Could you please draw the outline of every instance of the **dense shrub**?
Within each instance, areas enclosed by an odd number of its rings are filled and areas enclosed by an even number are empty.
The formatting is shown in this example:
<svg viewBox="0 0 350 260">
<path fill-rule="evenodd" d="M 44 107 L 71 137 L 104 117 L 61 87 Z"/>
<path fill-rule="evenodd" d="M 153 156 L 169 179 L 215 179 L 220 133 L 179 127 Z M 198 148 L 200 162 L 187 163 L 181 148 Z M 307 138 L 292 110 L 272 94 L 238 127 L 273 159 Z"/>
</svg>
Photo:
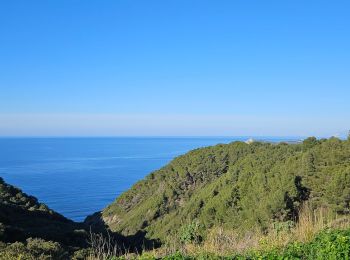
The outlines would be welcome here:
<svg viewBox="0 0 350 260">
<path fill-rule="evenodd" d="M 189 224 L 184 226 L 183 226 L 180 232 L 180 238 L 181 242 L 186 243 L 198 243 L 201 241 L 200 228 L 200 224 L 196 221 L 194 221 Z"/>
<path fill-rule="evenodd" d="M 50 241 L 46 241 L 41 239 L 35 239 L 29 238 L 26 242 L 22 243 L 21 242 L 17 242 L 10 244 L 0 243 L 0 259 L 9 260 L 15 259 L 36 260 L 63 259 L 69 259 L 69 253 L 63 249 L 59 243 Z"/>
<path fill-rule="evenodd" d="M 289 245 L 285 248 L 281 249 L 276 249 L 265 252 L 253 253 L 246 257 L 255 259 L 259 258 L 266 259 L 350 259 L 350 230 L 326 230 L 317 235 L 314 240 L 308 243 L 304 243 L 296 242 Z"/>
</svg>

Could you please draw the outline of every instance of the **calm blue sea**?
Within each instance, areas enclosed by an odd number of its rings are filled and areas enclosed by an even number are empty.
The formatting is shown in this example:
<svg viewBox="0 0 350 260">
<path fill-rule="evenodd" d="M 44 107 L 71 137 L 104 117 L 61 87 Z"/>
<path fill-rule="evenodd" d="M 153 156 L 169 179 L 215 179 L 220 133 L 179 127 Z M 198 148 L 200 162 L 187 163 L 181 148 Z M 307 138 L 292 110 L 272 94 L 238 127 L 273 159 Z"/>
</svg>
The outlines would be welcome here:
<svg viewBox="0 0 350 260">
<path fill-rule="evenodd" d="M 21 188 L 24 192 L 33 195 L 53 209 L 67 217 L 77 221 L 82 221 L 86 216 L 102 209 L 114 200 L 117 196 L 130 187 L 137 181 L 143 178 L 149 173 L 163 166 L 175 157 L 192 149 L 222 143 L 227 143 L 237 140 L 247 140 L 247 137 L 218 138 L 0 138 L 0 176 L 4 178 L 6 182 Z M 262 138 L 269 141 L 293 141 L 297 138 Z"/>
</svg>

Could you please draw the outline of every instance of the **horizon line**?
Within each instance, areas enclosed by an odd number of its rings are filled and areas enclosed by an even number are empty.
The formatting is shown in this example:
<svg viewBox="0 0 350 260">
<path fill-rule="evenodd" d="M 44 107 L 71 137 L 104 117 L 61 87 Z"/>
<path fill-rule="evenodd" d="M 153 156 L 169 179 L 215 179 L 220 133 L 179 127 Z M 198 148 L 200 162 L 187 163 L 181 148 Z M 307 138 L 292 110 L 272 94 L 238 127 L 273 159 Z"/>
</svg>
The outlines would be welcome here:
<svg viewBox="0 0 350 260">
<path fill-rule="evenodd" d="M 327 138 L 328 136 L 319 136 L 287 135 L 232 135 L 46 135 L 0 135 L 0 138 L 305 138 L 310 137 L 323 138 Z"/>
</svg>

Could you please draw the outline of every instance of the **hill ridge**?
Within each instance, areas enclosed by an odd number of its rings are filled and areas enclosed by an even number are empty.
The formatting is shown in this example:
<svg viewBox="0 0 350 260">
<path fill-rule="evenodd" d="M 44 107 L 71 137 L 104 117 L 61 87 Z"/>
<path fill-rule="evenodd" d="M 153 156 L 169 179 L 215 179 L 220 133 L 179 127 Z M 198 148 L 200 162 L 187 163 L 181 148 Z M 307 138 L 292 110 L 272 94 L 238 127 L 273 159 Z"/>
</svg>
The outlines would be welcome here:
<svg viewBox="0 0 350 260">
<path fill-rule="evenodd" d="M 302 201 L 310 201 L 314 207 L 329 206 L 341 215 L 349 212 L 348 188 L 350 184 L 348 172 L 350 168 L 350 142 L 335 138 L 325 139 L 308 138 L 299 144 L 292 144 L 280 143 L 276 144 L 257 142 L 249 144 L 242 142 L 237 142 L 196 149 L 174 159 L 167 165 L 156 171 L 151 173 L 117 198 L 114 202 L 103 210 L 100 219 L 87 218 L 92 222 L 101 221 L 112 229 L 125 235 L 131 235 L 139 231 L 146 232 L 149 238 L 158 239 L 165 242 L 168 237 L 178 236 L 181 229 L 193 221 L 198 221 L 205 237 L 204 230 L 220 225 L 236 229 L 247 229 L 258 226 L 263 230 L 268 228 L 274 222 L 293 221 L 298 218 L 297 213 Z M 344 194 L 339 194 L 339 186 L 343 187 Z"/>
</svg>

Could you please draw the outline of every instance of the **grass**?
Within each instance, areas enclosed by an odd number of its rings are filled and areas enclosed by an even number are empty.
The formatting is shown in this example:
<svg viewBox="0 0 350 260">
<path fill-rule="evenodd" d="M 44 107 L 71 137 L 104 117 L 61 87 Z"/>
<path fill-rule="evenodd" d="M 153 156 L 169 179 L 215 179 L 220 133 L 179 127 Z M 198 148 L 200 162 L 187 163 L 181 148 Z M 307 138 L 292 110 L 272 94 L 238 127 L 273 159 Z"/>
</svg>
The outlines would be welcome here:
<svg viewBox="0 0 350 260">
<path fill-rule="evenodd" d="M 168 260 L 193 259 L 335 259 L 350 259 L 350 216 L 339 216 L 327 208 L 314 209 L 308 204 L 304 204 L 300 211 L 298 221 L 274 223 L 269 230 L 262 232 L 258 229 L 254 229 L 247 233 L 241 233 L 236 230 L 229 230 L 222 227 L 218 227 L 211 229 L 203 240 L 181 240 L 181 236 L 172 239 L 160 248 L 137 253 L 133 253 L 113 242 L 111 237 L 90 233 L 90 248 L 76 251 L 72 257 L 58 243 L 39 239 L 28 239 L 26 243 L 0 244 L 0 259 L 38 259 L 42 260 L 59 259 L 115 260 L 120 259 L 164 259 Z"/>
<path fill-rule="evenodd" d="M 88 260 L 101 259 L 189 259 L 244 259 L 248 258 L 257 259 L 285 259 L 280 257 L 286 254 L 294 255 L 315 254 L 314 245 L 322 249 L 322 243 L 329 247 L 328 251 L 334 255 L 338 252 L 330 252 L 332 248 L 342 247 L 346 252 L 344 254 L 350 254 L 350 247 L 349 251 L 344 243 L 350 240 L 350 216 L 339 216 L 329 209 L 325 208 L 314 209 L 307 203 L 302 206 L 299 214 L 299 218 L 297 222 L 291 222 L 275 223 L 268 231 L 262 232 L 258 229 L 254 229 L 247 233 L 241 233 L 235 230 L 228 230 L 223 227 L 217 227 L 209 230 L 205 240 L 201 242 L 185 243 L 181 243 L 179 238 L 171 239 L 168 243 L 160 248 L 144 252 L 140 254 L 129 253 L 121 255 L 116 254 L 113 256 L 108 252 L 104 252 L 102 248 L 95 248 L 92 252 L 101 252 L 98 254 L 90 254 Z M 333 240 L 328 237 L 332 235 Z M 102 243 L 106 249 L 105 242 Z M 315 239 L 318 240 L 316 244 Z"/>
</svg>

